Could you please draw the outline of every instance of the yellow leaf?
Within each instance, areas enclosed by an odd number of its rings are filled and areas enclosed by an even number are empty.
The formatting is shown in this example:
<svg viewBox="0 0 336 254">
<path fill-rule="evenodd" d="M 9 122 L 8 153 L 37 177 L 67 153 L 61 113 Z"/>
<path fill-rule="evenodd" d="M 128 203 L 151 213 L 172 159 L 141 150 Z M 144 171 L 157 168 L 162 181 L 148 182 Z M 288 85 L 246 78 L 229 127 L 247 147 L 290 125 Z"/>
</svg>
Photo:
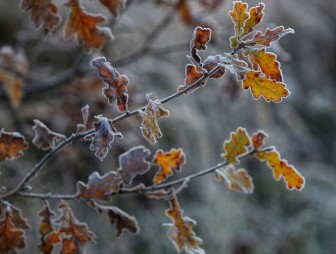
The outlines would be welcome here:
<svg viewBox="0 0 336 254">
<path fill-rule="evenodd" d="M 254 99 L 258 99 L 262 95 L 265 99 L 267 101 L 279 102 L 284 98 L 288 97 L 290 93 L 287 89 L 285 84 L 280 82 L 277 82 L 274 80 L 267 79 L 266 77 L 260 77 L 260 72 L 256 71 L 251 71 L 246 73 L 246 76 L 242 84 L 244 89 L 249 89 L 249 87 Z"/>
<path fill-rule="evenodd" d="M 235 35 L 234 36 L 230 38 L 231 43 L 231 47 L 233 48 L 237 47 L 240 41 L 240 35 L 242 34 L 245 22 L 249 17 L 249 15 L 247 11 L 248 6 L 247 3 L 244 3 L 240 1 L 235 1 L 234 3 L 233 10 L 229 12 L 229 14 L 234 24 Z"/>
<path fill-rule="evenodd" d="M 263 3 L 259 3 L 259 5 L 255 7 L 249 9 L 249 17 L 245 22 L 244 28 L 243 30 L 242 37 L 244 37 L 252 32 L 253 32 L 255 26 L 256 26 L 262 21 L 264 14 L 263 10 L 265 6 Z"/>
</svg>

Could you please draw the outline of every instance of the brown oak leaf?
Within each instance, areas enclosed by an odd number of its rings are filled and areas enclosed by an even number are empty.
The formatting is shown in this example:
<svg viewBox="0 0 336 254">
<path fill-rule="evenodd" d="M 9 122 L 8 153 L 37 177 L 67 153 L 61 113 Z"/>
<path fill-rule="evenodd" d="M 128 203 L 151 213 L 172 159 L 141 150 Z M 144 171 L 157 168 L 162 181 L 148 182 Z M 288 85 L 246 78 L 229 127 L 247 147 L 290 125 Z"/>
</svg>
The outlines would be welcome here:
<svg viewBox="0 0 336 254">
<path fill-rule="evenodd" d="M 204 75 L 202 72 L 202 68 L 199 68 L 194 65 L 190 64 L 187 64 L 185 67 L 185 73 L 186 77 L 184 80 L 184 85 L 179 86 L 177 89 L 178 93 L 179 92 L 183 90 L 193 84 L 204 76 Z M 207 80 L 202 80 L 204 81 L 200 82 L 200 86 L 196 86 L 196 87 L 186 92 L 186 93 L 190 93 L 205 85 L 206 81 Z"/>
<path fill-rule="evenodd" d="M 90 109 L 89 105 L 87 105 L 81 108 L 82 120 L 83 120 L 82 123 L 78 123 L 76 126 L 77 130 L 77 134 L 78 133 L 85 131 L 87 127 L 87 124 L 89 116 L 89 107 Z"/>
<path fill-rule="evenodd" d="M 252 140 L 252 144 L 253 148 L 257 150 L 262 147 L 263 147 L 265 142 L 264 143 L 264 139 L 268 137 L 268 136 L 265 132 L 261 131 L 257 131 L 259 132 L 253 134 L 251 140 Z"/>
<path fill-rule="evenodd" d="M 6 132 L 2 129 L 0 132 L 0 162 L 5 160 L 7 159 L 9 160 L 17 158 L 22 156 L 23 155 L 23 151 L 27 149 L 28 148 L 28 144 L 25 139 L 26 138 L 19 133 L 15 132 Z"/>
<path fill-rule="evenodd" d="M 202 66 L 207 72 L 209 72 L 216 68 L 220 63 L 221 65 L 221 55 L 218 55 L 214 56 L 209 56 L 203 61 Z M 210 78 L 215 78 L 217 79 L 222 77 L 225 73 L 225 67 L 221 67 L 219 70 L 209 77 Z"/>
</svg>

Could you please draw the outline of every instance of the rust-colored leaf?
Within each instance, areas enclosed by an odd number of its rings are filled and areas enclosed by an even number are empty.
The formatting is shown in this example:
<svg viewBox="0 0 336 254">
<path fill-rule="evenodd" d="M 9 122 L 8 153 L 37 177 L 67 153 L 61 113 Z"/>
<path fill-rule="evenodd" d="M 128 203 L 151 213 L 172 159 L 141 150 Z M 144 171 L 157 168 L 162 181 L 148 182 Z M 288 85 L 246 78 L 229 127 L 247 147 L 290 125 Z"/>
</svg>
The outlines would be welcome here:
<svg viewBox="0 0 336 254">
<path fill-rule="evenodd" d="M 247 40 L 247 41 L 243 43 L 247 46 L 253 46 L 270 47 L 272 43 L 277 41 L 282 37 L 288 34 L 294 34 L 294 30 L 290 28 L 285 29 L 282 25 L 273 29 L 269 29 L 268 27 L 263 35 L 261 32 L 257 32 L 251 40 Z"/>
<path fill-rule="evenodd" d="M 287 89 L 285 84 L 274 80 L 267 79 L 266 77 L 260 76 L 260 72 L 256 71 L 251 71 L 246 74 L 245 80 L 244 78 L 242 85 L 244 89 L 250 89 L 254 99 L 259 99 L 262 95 L 266 101 L 281 102 L 282 98 L 287 98 L 290 94 L 290 93 Z"/>
<path fill-rule="evenodd" d="M 254 190 L 254 186 L 253 181 L 251 177 L 245 169 L 239 169 L 237 170 L 233 167 L 227 167 L 229 168 L 224 168 L 216 170 L 216 179 L 219 181 L 223 181 L 228 185 L 229 189 L 238 192 L 245 194 L 252 194 Z"/>
<path fill-rule="evenodd" d="M 214 69 L 220 64 L 221 64 L 221 55 L 217 55 L 215 56 L 210 56 L 205 59 L 202 64 L 202 67 L 208 72 L 212 71 Z M 222 77 L 225 73 L 225 67 L 221 67 L 220 69 L 211 76 L 208 78 L 215 78 L 217 79 Z"/>
<path fill-rule="evenodd" d="M 87 126 L 87 124 L 89 116 L 89 107 L 90 109 L 89 105 L 87 105 L 81 108 L 82 120 L 83 120 L 82 123 L 79 123 L 76 125 L 77 129 L 77 133 L 84 132 L 86 130 Z"/>
<path fill-rule="evenodd" d="M 247 152 L 247 146 L 251 145 L 251 141 L 249 136 L 244 128 L 239 127 L 236 131 L 237 132 L 231 132 L 230 139 L 229 141 L 225 141 L 223 147 L 224 147 L 224 151 L 225 153 L 221 155 L 225 158 L 228 163 L 237 163 L 238 165 L 239 161 L 237 159 L 238 156 L 243 154 Z"/>
<path fill-rule="evenodd" d="M 253 134 L 252 137 L 252 144 L 253 148 L 257 150 L 262 147 L 264 146 L 264 139 L 268 137 L 268 136 L 265 132 L 261 131 L 257 131 L 259 132 Z"/>
<path fill-rule="evenodd" d="M 141 130 L 143 135 L 149 142 L 153 144 L 157 142 L 156 138 L 160 138 L 162 137 L 162 133 L 160 129 L 158 124 L 158 120 L 162 117 L 168 117 L 169 115 L 169 111 L 163 108 L 162 104 L 159 99 L 154 101 L 149 98 L 149 94 L 148 93 L 146 97 L 148 103 L 144 111 L 140 110 L 139 114 L 142 118 Z"/>
<path fill-rule="evenodd" d="M 129 78 L 125 75 L 120 75 L 118 71 L 110 65 L 110 63 L 106 61 L 105 57 L 97 57 L 91 61 L 91 65 L 99 70 L 99 74 L 102 79 L 107 86 L 107 87 L 103 88 L 103 95 L 108 99 L 109 105 L 115 101 L 117 106 L 118 110 L 122 112 L 127 110 L 128 97 L 127 90 L 127 86 L 129 83 Z"/>
<path fill-rule="evenodd" d="M 233 9 L 229 13 L 234 24 L 234 27 L 235 35 L 230 38 L 231 46 L 232 48 L 236 48 L 239 45 L 240 41 L 242 32 L 243 34 L 243 30 L 245 23 L 245 22 L 249 17 L 249 15 L 247 11 L 248 5 L 247 3 L 244 3 L 240 1 L 234 1 L 233 4 Z"/>
<path fill-rule="evenodd" d="M 115 16 L 113 17 L 118 17 L 121 10 L 125 7 L 127 0 L 99 0 L 101 4 L 102 4 L 107 8 L 108 8 L 110 12 Z"/>
<path fill-rule="evenodd" d="M 113 38 L 110 28 L 103 28 L 96 26 L 101 22 L 105 21 L 105 17 L 102 15 L 96 15 L 86 12 L 80 4 L 78 0 L 69 0 L 65 5 L 70 8 L 69 16 L 64 27 L 64 39 L 67 40 L 75 35 L 77 42 L 84 47 L 85 50 L 89 52 L 93 48 L 101 48 L 105 41 Z"/>
<path fill-rule="evenodd" d="M 305 183 L 305 179 L 304 178 L 292 165 L 288 165 L 287 161 L 283 159 L 281 159 L 279 152 L 275 150 L 271 151 L 258 151 L 255 155 L 258 159 L 262 161 L 266 161 L 268 167 L 272 169 L 273 171 L 273 175 L 275 180 L 278 181 L 283 177 L 283 178 L 286 183 L 289 190 L 293 190 L 294 189 L 299 190 L 299 191 L 303 189 Z"/>
<path fill-rule="evenodd" d="M 34 125 L 32 128 L 35 133 L 35 135 L 33 141 L 32 141 L 35 146 L 40 149 L 45 150 L 53 149 L 62 141 L 66 139 L 66 137 L 62 134 L 57 133 L 52 131 L 44 124 L 40 121 L 36 119 L 34 121 Z"/>
<path fill-rule="evenodd" d="M 154 176 L 153 183 L 155 184 L 159 184 L 165 180 L 173 174 L 173 170 L 174 170 L 180 173 L 182 165 L 184 165 L 186 161 L 185 156 L 185 155 L 182 149 L 172 149 L 168 152 L 164 153 L 161 149 L 159 150 L 158 150 L 154 156 L 152 164 L 154 165 L 158 165 L 160 168 L 159 172 Z"/>
<path fill-rule="evenodd" d="M 53 1 L 49 0 L 22 0 L 21 3 L 21 9 L 26 11 L 31 10 L 31 18 L 36 28 L 43 26 L 45 30 L 46 30 L 50 33 L 59 25 L 61 21 L 61 17 L 58 13 L 58 9 L 56 5 L 51 2 Z"/>
<path fill-rule="evenodd" d="M 53 245 L 52 244 L 48 244 L 44 239 L 45 236 L 54 231 L 52 219 L 56 214 L 52 211 L 47 201 L 44 202 L 44 207 L 38 212 L 38 216 L 42 218 L 41 222 L 39 226 L 39 232 L 41 236 L 41 243 L 38 247 L 42 252 L 44 254 L 51 254 L 53 249 Z"/>
<path fill-rule="evenodd" d="M 191 64 L 187 64 L 185 68 L 185 73 L 186 77 L 184 81 L 184 85 L 179 86 L 177 89 L 179 92 L 183 90 L 193 84 L 201 78 L 202 78 L 204 74 L 202 72 L 201 68 L 197 68 L 196 66 Z M 201 86 L 198 86 L 188 91 L 187 93 L 190 93 L 198 89 Z M 206 79 L 199 83 L 201 84 L 199 85 L 204 86 L 206 82 Z"/>
<path fill-rule="evenodd" d="M 120 155 L 119 158 L 119 164 L 121 168 L 117 169 L 120 174 L 122 180 L 124 185 L 129 185 L 131 184 L 133 179 L 139 174 L 145 174 L 150 168 L 151 163 L 147 161 L 144 159 L 150 155 L 150 151 L 146 148 L 143 146 L 137 146 Z"/>
<path fill-rule="evenodd" d="M 252 64 L 254 70 L 258 70 L 258 66 L 260 69 L 265 75 L 268 79 L 271 79 L 280 82 L 282 81 L 282 73 L 280 67 L 280 63 L 275 59 L 277 59 L 276 55 L 270 52 L 266 52 L 266 50 L 264 49 L 257 50 L 253 49 L 246 49 L 244 53 L 245 56 L 247 56 Z"/>
<path fill-rule="evenodd" d="M 196 236 L 192 228 L 197 223 L 188 217 L 183 217 L 183 212 L 175 196 L 173 199 L 169 200 L 170 208 L 166 211 L 166 215 L 174 222 L 165 224 L 163 225 L 169 227 L 167 234 L 173 243 L 179 253 L 184 250 L 188 253 L 194 253 L 205 254 L 204 250 L 200 246 L 202 243 L 202 239 Z"/>
<path fill-rule="evenodd" d="M 259 3 L 259 5 L 255 7 L 250 8 L 249 13 L 249 17 L 245 22 L 241 38 L 245 38 L 244 37 L 252 32 L 253 32 L 255 26 L 256 26 L 262 21 L 264 14 L 263 10 L 265 6 L 263 3 Z"/>
<path fill-rule="evenodd" d="M 211 29 L 209 28 L 203 28 L 199 26 L 197 26 L 194 31 L 193 36 L 191 42 L 191 48 L 194 48 L 198 50 L 206 50 L 207 46 L 207 43 L 209 43 L 211 39 Z"/>
<path fill-rule="evenodd" d="M 87 185 L 82 182 L 77 182 L 77 197 L 85 200 L 96 199 L 106 201 L 110 199 L 112 193 L 116 193 L 120 190 L 120 186 L 122 182 L 122 180 L 119 174 L 113 171 L 111 171 L 100 177 L 99 172 L 93 172 L 89 177 Z"/>
<path fill-rule="evenodd" d="M 27 149 L 28 148 L 28 144 L 25 139 L 26 138 L 19 133 L 15 132 L 6 132 L 2 129 L 0 132 L 0 162 L 8 159 L 9 160 L 17 158 L 23 156 L 23 151 Z"/>
<path fill-rule="evenodd" d="M 88 135 L 83 138 L 86 140 L 92 140 L 91 144 L 90 145 L 90 150 L 95 151 L 95 156 L 101 160 L 101 161 L 107 156 L 108 152 L 109 148 L 110 149 L 116 135 L 117 136 L 122 137 L 122 134 L 115 129 L 112 125 L 109 119 L 100 115 L 94 117 L 99 121 L 93 124 L 94 126 L 95 131 L 91 134 Z"/>
</svg>

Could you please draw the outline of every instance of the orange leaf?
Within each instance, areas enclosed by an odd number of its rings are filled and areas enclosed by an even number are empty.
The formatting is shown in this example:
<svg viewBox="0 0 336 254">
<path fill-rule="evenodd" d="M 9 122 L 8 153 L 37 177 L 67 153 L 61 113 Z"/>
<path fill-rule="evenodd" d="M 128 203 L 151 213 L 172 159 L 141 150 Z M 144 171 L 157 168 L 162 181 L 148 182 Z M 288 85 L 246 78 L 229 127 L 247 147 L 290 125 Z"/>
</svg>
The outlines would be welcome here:
<svg viewBox="0 0 336 254">
<path fill-rule="evenodd" d="M 40 149 L 45 150 L 53 149 L 62 141 L 66 139 L 67 138 L 63 135 L 52 131 L 45 125 L 40 121 L 36 119 L 34 121 L 34 125 L 32 128 L 35 133 L 35 135 L 33 141 L 32 141 L 35 146 Z"/>
<path fill-rule="evenodd" d="M 162 117 L 168 117 L 169 115 L 169 111 L 165 109 L 161 106 L 161 104 L 160 100 L 156 100 L 154 101 L 149 98 L 149 94 L 148 93 L 146 97 L 148 102 L 148 103 L 144 111 L 140 110 L 139 114 L 142 118 L 141 130 L 143 135 L 149 142 L 153 144 L 156 143 L 156 137 L 161 138 L 162 137 L 162 133 L 160 129 L 158 124 L 158 120 Z"/>
<path fill-rule="evenodd" d="M 5 90 L 9 97 L 9 99 L 11 103 L 14 108 L 18 108 L 21 104 L 23 93 L 24 81 L 20 78 L 19 78 L 14 75 L 4 71 L 0 70 L 0 83 L 4 83 Z"/>
<path fill-rule="evenodd" d="M 195 24 L 195 19 L 193 16 L 188 3 L 187 0 L 179 0 L 177 4 L 176 3 L 176 8 L 178 12 L 180 18 L 186 25 L 190 25 L 190 26 Z"/>
<path fill-rule="evenodd" d="M 279 153 L 275 150 L 268 152 L 264 151 L 260 151 L 255 154 L 255 155 L 258 159 L 262 161 L 266 161 L 268 167 L 272 169 L 273 171 L 274 178 L 277 182 L 278 181 L 283 177 L 286 183 L 289 190 L 295 189 L 299 191 L 303 189 L 305 183 L 305 179 L 304 178 L 292 165 L 288 165 L 287 161 L 282 159 L 281 158 Z"/>
<path fill-rule="evenodd" d="M 269 136 L 268 135 L 262 131 L 258 131 L 258 132 L 253 134 L 252 139 L 252 145 L 254 148 L 254 149 L 258 150 L 260 148 L 264 146 L 264 139 Z"/>
<path fill-rule="evenodd" d="M 55 216 L 55 214 L 50 208 L 49 204 L 46 200 L 44 203 L 44 207 L 38 212 L 38 216 L 42 218 L 41 222 L 39 226 L 39 232 L 41 235 L 41 243 L 38 247 L 43 253 L 44 254 L 51 254 L 53 249 L 53 245 L 52 244 L 48 244 L 43 238 L 54 230 L 53 227 L 52 219 L 51 218 Z"/>
<path fill-rule="evenodd" d="M 101 4 L 102 4 L 107 7 L 112 14 L 116 17 L 120 16 L 119 15 L 120 10 L 121 10 L 125 7 L 127 0 L 99 0 Z"/>
<path fill-rule="evenodd" d="M 231 132 L 230 140 L 229 141 L 225 141 L 223 146 L 224 148 L 225 153 L 221 155 L 226 159 L 227 163 L 237 163 L 238 165 L 239 161 L 237 159 L 238 156 L 243 154 L 247 152 L 247 146 L 251 145 L 250 137 L 249 136 L 244 128 L 239 127 L 236 131 L 237 132 Z"/>
<path fill-rule="evenodd" d="M 244 55 L 249 57 L 249 59 L 252 64 L 254 70 L 258 70 L 258 66 L 260 69 L 265 75 L 268 79 L 272 79 L 276 81 L 282 81 L 282 73 L 280 67 L 280 63 L 275 59 L 277 58 L 275 54 L 268 52 L 267 53 L 265 49 L 258 50 L 250 49 L 246 49 L 244 53 Z"/>
<path fill-rule="evenodd" d="M 248 5 L 247 3 L 244 3 L 240 1 L 234 1 L 233 4 L 233 10 L 229 12 L 229 14 L 234 24 L 234 27 L 235 35 L 230 38 L 232 48 L 236 48 L 239 44 L 241 38 L 240 37 L 243 32 L 245 22 L 249 17 L 249 15 L 247 11 Z"/>
<path fill-rule="evenodd" d="M 129 78 L 125 75 L 120 75 L 118 71 L 114 68 L 107 62 L 105 57 L 97 57 L 91 61 L 91 65 L 98 69 L 100 76 L 104 82 L 108 87 L 103 88 L 103 94 L 108 100 L 109 104 L 115 101 L 119 111 L 127 111 L 128 96 L 127 91 L 127 86 L 129 83 Z"/>
<path fill-rule="evenodd" d="M 255 7 L 249 9 L 249 17 L 245 22 L 242 34 L 242 38 L 251 33 L 252 32 L 253 32 L 255 26 L 256 26 L 262 21 L 264 14 L 263 10 L 265 6 L 263 3 L 259 3 L 259 5 Z"/>
<path fill-rule="evenodd" d="M 19 133 L 15 132 L 6 132 L 2 129 L 0 132 L 0 162 L 5 160 L 7 159 L 11 160 L 22 156 L 23 155 L 23 151 L 27 149 L 28 148 L 28 144 L 25 139 L 26 138 Z"/>
<path fill-rule="evenodd" d="M 43 26 L 45 30 L 46 30 L 50 33 L 51 32 L 58 26 L 61 21 L 61 17 L 58 13 L 58 10 L 56 5 L 51 2 L 51 0 L 22 0 L 21 3 L 21 9 L 25 10 L 26 11 L 31 10 L 31 18 L 34 23 L 36 28 Z"/>
<path fill-rule="evenodd" d="M 252 179 L 248 173 L 245 169 L 239 169 L 237 170 L 232 167 L 229 167 L 224 169 L 224 168 L 216 170 L 216 179 L 219 181 L 224 181 L 228 186 L 231 190 L 245 194 L 252 194 L 254 190 L 254 187 Z"/>
<path fill-rule="evenodd" d="M 290 94 L 290 93 L 287 89 L 285 84 L 280 82 L 276 82 L 275 80 L 266 79 L 268 78 L 260 76 L 260 72 L 256 71 L 251 71 L 246 74 L 245 80 L 244 78 L 242 85 L 244 89 L 249 89 L 249 87 L 254 99 L 259 99 L 261 95 L 265 98 L 266 101 L 281 102 L 282 98 L 287 98 Z"/>
<path fill-rule="evenodd" d="M 111 171 L 102 176 L 100 176 L 98 172 L 93 172 L 89 177 L 87 185 L 82 182 L 77 182 L 77 194 L 76 194 L 78 198 L 88 200 L 93 199 L 97 199 L 101 200 L 106 201 L 110 199 L 112 193 L 116 193 L 120 190 L 120 186 L 122 182 L 122 180 L 119 174 L 113 171 Z"/>
<path fill-rule="evenodd" d="M 294 30 L 290 28 L 285 29 L 282 25 L 273 29 L 269 29 L 268 27 L 263 35 L 261 32 L 257 32 L 253 38 L 251 40 L 247 40 L 247 41 L 243 43 L 247 46 L 255 46 L 270 47 L 272 42 L 276 42 L 277 41 L 282 37 L 288 34 L 294 34 Z"/>
<path fill-rule="evenodd" d="M 153 180 L 154 185 L 155 184 L 159 184 L 165 180 L 173 174 L 173 170 L 175 170 L 178 172 L 182 171 L 181 170 L 181 166 L 185 164 L 186 160 L 185 159 L 185 155 L 182 149 L 171 149 L 169 152 L 165 153 L 160 149 L 161 150 L 158 150 L 154 156 L 152 165 L 157 165 L 160 167 L 160 171 L 156 174 Z"/>
<path fill-rule="evenodd" d="M 208 72 L 209 72 L 218 66 L 221 62 L 221 55 L 218 55 L 214 56 L 210 56 L 205 59 L 202 65 L 203 68 Z M 215 78 L 217 79 L 222 77 L 225 73 L 225 69 L 226 68 L 222 67 L 220 69 L 211 76 L 209 77 L 211 78 Z"/>
<path fill-rule="evenodd" d="M 203 73 L 201 72 L 200 68 L 195 67 L 195 65 L 189 64 L 187 64 L 185 68 L 185 73 L 186 77 L 184 81 L 184 85 L 179 86 L 177 89 L 177 91 L 181 91 L 193 84 L 201 78 L 203 77 Z M 198 86 L 188 91 L 187 93 L 190 93 L 198 89 L 200 87 Z M 200 82 L 200 85 L 203 86 L 205 85 L 206 81 L 205 79 L 204 81 Z"/>
<path fill-rule="evenodd" d="M 206 50 L 207 46 L 205 45 L 210 42 L 211 38 L 211 29 L 209 28 L 203 28 L 199 26 L 195 28 L 193 36 L 191 43 L 191 48 L 194 48 L 198 50 Z"/>
<path fill-rule="evenodd" d="M 109 119 L 100 115 L 94 117 L 99 120 L 93 124 L 94 126 L 95 131 L 91 134 L 88 135 L 83 138 L 86 140 L 92 140 L 91 144 L 90 145 L 90 150 L 92 151 L 96 151 L 94 155 L 102 161 L 105 157 L 106 157 L 111 146 L 114 140 L 114 136 L 117 136 L 122 137 L 122 134 L 115 129 L 112 125 Z"/>
<path fill-rule="evenodd" d="M 171 223 L 164 224 L 164 226 L 169 226 L 169 230 L 167 232 L 168 237 L 170 238 L 179 253 L 184 250 L 188 253 L 194 253 L 205 254 L 204 250 L 200 246 L 203 240 L 196 236 L 192 228 L 197 223 L 188 217 L 183 217 L 183 211 L 180 207 L 176 197 L 172 198 L 174 199 L 169 200 L 170 208 L 166 211 L 166 215 L 173 221 L 172 225 Z"/>
<path fill-rule="evenodd" d="M 64 39 L 67 40 L 75 34 L 76 39 L 79 44 L 83 45 L 84 49 L 89 52 L 93 48 L 100 48 L 104 44 L 107 39 L 112 39 L 113 37 L 111 32 L 109 28 L 101 28 L 96 25 L 106 20 L 103 15 L 94 15 L 90 13 L 86 12 L 80 4 L 78 0 L 69 0 L 65 5 L 70 8 L 70 12 L 66 23 L 64 27 Z"/>
</svg>

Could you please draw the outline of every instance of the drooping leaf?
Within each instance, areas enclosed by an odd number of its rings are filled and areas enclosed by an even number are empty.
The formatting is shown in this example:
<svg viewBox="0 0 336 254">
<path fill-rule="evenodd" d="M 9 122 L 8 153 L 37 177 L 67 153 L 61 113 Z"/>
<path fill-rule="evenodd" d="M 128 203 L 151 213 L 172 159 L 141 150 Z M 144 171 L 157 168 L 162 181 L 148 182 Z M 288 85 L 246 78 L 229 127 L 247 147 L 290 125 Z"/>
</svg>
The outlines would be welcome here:
<svg viewBox="0 0 336 254">
<path fill-rule="evenodd" d="M 225 153 L 221 155 L 226 159 L 227 163 L 237 163 L 238 165 L 239 161 L 237 159 L 238 156 L 243 154 L 247 152 L 247 147 L 252 144 L 249 136 L 244 128 L 239 127 L 236 131 L 237 132 L 231 132 L 230 139 L 230 140 L 224 142 L 224 145 L 223 145 Z"/>
<path fill-rule="evenodd" d="M 109 148 L 110 149 L 116 135 L 117 136 L 122 137 L 122 134 L 115 129 L 112 125 L 109 119 L 100 115 L 94 117 L 99 121 L 93 124 L 94 126 L 95 131 L 91 134 L 88 135 L 83 138 L 86 140 L 92 140 L 91 144 L 90 145 L 90 150 L 95 151 L 95 156 L 101 160 L 101 161 L 107 156 L 108 152 Z"/>
<path fill-rule="evenodd" d="M 123 184 L 127 185 L 131 184 L 133 179 L 139 174 L 145 174 L 150 168 L 150 162 L 149 162 L 144 159 L 150 155 L 150 151 L 146 148 L 143 146 L 137 146 L 120 155 L 119 158 L 119 163 L 120 167 L 118 170 L 119 173 L 123 182 Z"/>
<path fill-rule="evenodd" d="M 120 189 L 120 185 L 122 184 L 122 180 L 119 174 L 113 171 L 111 171 L 100 177 L 99 172 L 93 172 L 89 177 L 87 185 L 82 182 L 77 182 L 77 197 L 81 199 L 87 200 L 96 199 L 106 201 L 110 199 L 112 193 L 117 193 Z"/>
<path fill-rule="evenodd" d="M 195 24 L 195 19 L 193 15 L 187 0 L 179 0 L 176 5 L 176 7 L 175 7 L 179 15 L 181 21 L 182 19 L 183 23 L 190 26 Z"/>
<path fill-rule="evenodd" d="M 181 170 L 182 165 L 184 165 L 186 161 L 185 156 L 185 155 L 182 149 L 172 149 L 168 152 L 163 152 L 160 148 L 155 154 L 153 160 L 152 165 L 157 165 L 161 168 L 160 169 L 153 179 L 153 183 L 155 184 L 159 184 L 165 180 L 173 174 L 173 170 L 180 172 Z"/>
<path fill-rule="evenodd" d="M 83 119 L 82 123 L 78 123 L 76 126 L 77 128 L 77 133 L 79 133 L 85 131 L 87 127 L 87 124 L 89 116 L 89 107 L 90 109 L 89 105 L 87 105 L 81 108 L 82 119 Z"/>
<path fill-rule="evenodd" d="M 79 0 L 68 0 L 68 2 L 64 5 L 70 8 L 69 16 L 64 27 L 64 39 L 66 40 L 70 39 L 74 35 L 75 35 L 77 42 L 84 47 L 85 50 L 89 52 L 93 48 L 101 48 L 105 41 L 113 38 L 110 28 L 103 28 L 96 26 L 101 22 L 105 21 L 105 17 L 101 14 L 96 15 L 86 12 L 80 4 Z"/>
<path fill-rule="evenodd" d="M 259 99 L 262 95 L 266 101 L 281 102 L 282 98 L 287 98 L 290 94 L 290 93 L 287 89 L 285 84 L 274 80 L 267 79 L 266 77 L 260 76 L 260 72 L 256 71 L 251 71 L 246 74 L 245 80 L 244 78 L 242 85 L 244 89 L 250 89 L 254 99 Z"/>
<path fill-rule="evenodd" d="M 259 3 L 259 5 L 255 7 L 250 8 L 249 13 L 249 18 L 245 21 L 243 31 L 241 35 L 241 38 L 243 38 L 252 32 L 253 32 L 254 28 L 262 21 L 264 14 L 263 10 L 265 6 L 263 3 Z"/>
<path fill-rule="evenodd" d="M 144 111 L 140 110 L 138 114 L 142 117 L 141 130 L 143 135 L 149 142 L 153 144 L 157 142 L 156 138 L 160 138 L 162 137 L 162 133 L 160 129 L 158 124 L 158 120 L 162 117 L 168 117 L 169 115 L 169 111 L 163 108 L 162 104 L 159 99 L 154 101 L 149 98 L 149 94 L 148 93 L 146 97 L 148 103 Z"/>
<path fill-rule="evenodd" d="M 66 139 L 66 137 L 62 134 L 57 133 L 52 131 L 44 124 L 40 121 L 36 119 L 34 121 L 34 125 L 32 128 L 35 134 L 34 138 L 32 141 L 35 146 L 40 149 L 45 150 L 53 149 L 62 141 Z"/>
<path fill-rule="evenodd" d="M 25 11 L 31 10 L 31 19 L 35 25 L 36 28 L 43 26 L 45 30 L 46 30 L 50 33 L 59 25 L 61 21 L 61 17 L 58 13 L 58 9 L 56 5 L 50 0 L 22 0 L 21 3 L 21 9 Z"/>
<path fill-rule="evenodd" d="M 128 97 L 127 90 L 127 86 L 129 83 L 129 78 L 125 75 L 120 75 L 118 71 L 109 64 L 104 57 L 97 57 L 91 61 L 91 65 L 99 70 L 99 74 L 102 79 L 107 86 L 107 87 L 103 88 L 103 94 L 108 100 L 109 104 L 112 104 L 115 100 L 118 110 L 122 112 L 127 110 Z"/>
<path fill-rule="evenodd" d="M 243 34 L 245 22 L 249 17 L 249 13 L 247 12 L 248 4 L 240 1 L 234 1 L 233 4 L 233 10 L 229 12 L 229 14 L 234 24 L 234 28 L 235 34 L 234 36 L 230 37 L 231 47 L 235 48 L 239 45 L 240 41 L 242 32 Z"/>
<path fill-rule="evenodd" d="M 280 82 L 282 81 L 282 73 L 280 67 L 280 63 L 275 59 L 277 59 L 276 55 L 270 52 L 266 52 L 264 48 L 259 50 L 253 49 L 246 49 L 244 53 L 245 56 L 247 56 L 252 64 L 254 70 L 258 70 L 258 66 L 259 67 L 261 71 L 265 74 L 266 78 Z"/>
<path fill-rule="evenodd" d="M 223 181 L 228 185 L 229 189 L 238 192 L 245 194 L 252 194 L 254 190 L 254 186 L 253 181 L 251 177 L 245 169 L 239 169 L 237 170 L 233 167 L 231 166 L 227 168 L 223 168 L 216 170 L 216 179 L 219 181 Z"/>
<path fill-rule="evenodd" d="M 28 148 L 28 144 L 25 139 L 26 138 L 19 133 L 15 132 L 6 132 L 2 129 L 0 132 L 0 162 L 6 160 L 6 159 L 10 160 L 13 159 L 23 156 L 23 151 L 27 149 Z"/>
<path fill-rule="evenodd" d="M 280 38 L 288 34 L 294 34 L 294 30 L 290 28 L 285 29 L 282 25 L 273 29 L 269 29 L 268 27 L 263 35 L 261 32 L 257 32 L 251 40 L 248 40 L 243 43 L 247 46 L 251 46 L 270 47 L 272 43 L 278 41 Z"/>
<path fill-rule="evenodd" d="M 201 78 L 203 77 L 202 69 L 201 68 L 197 68 L 196 66 L 191 64 L 187 64 L 185 68 L 185 73 L 186 77 L 184 81 L 184 85 L 179 86 L 177 89 L 179 92 L 183 90 L 193 84 Z M 198 89 L 200 87 L 198 86 L 188 91 L 187 93 L 190 93 Z M 204 86 L 206 82 L 206 79 L 199 83 L 201 84 L 199 85 Z"/>
<path fill-rule="evenodd" d="M 39 226 L 39 232 L 41 236 L 41 244 L 37 246 L 42 252 L 44 254 L 51 254 L 53 249 L 53 245 L 52 244 L 48 244 L 44 239 L 45 236 L 54 231 L 54 227 L 53 224 L 52 219 L 56 214 L 51 209 L 48 202 L 46 201 L 45 200 L 43 208 L 38 212 L 38 216 L 42 218 L 41 222 Z"/>
<path fill-rule="evenodd" d="M 183 251 L 183 249 L 186 253 L 201 254 L 205 254 L 204 250 L 200 246 L 202 243 L 202 239 L 196 236 L 192 228 L 197 223 L 188 217 L 183 217 L 183 212 L 175 196 L 173 199 L 169 200 L 170 208 L 166 211 L 166 215 L 174 222 L 165 224 L 163 225 L 169 227 L 167 234 L 170 239 L 173 243 L 179 253 Z"/>
<path fill-rule="evenodd" d="M 261 131 L 257 131 L 259 132 L 253 134 L 252 137 L 252 144 L 253 148 L 257 150 L 262 147 L 264 146 L 264 139 L 268 137 L 268 136 L 265 132 Z"/>
<path fill-rule="evenodd" d="M 207 43 L 209 43 L 211 39 L 211 29 L 209 28 L 203 28 L 199 26 L 197 26 L 194 30 L 193 36 L 190 45 L 190 51 L 191 55 L 189 58 L 191 61 L 195 66 L 195 67 L 199 67 L 200 62 L 201 64 L 201 59 L 197 52 L 200 50 L 206 50 L 207 46 Z"/>
<path fill-rule="evenodd" d="M 99 0 L 101 4 L 102 4 L 107 8 L 108 8 L 110 12 L 115 16 L 113 17 L 118 17 L 120 12 L 123 8 L 125 8 L 127 0 Z"/>
<path fill-rule="evenodd" d="M 272 169 L 273 171 L 273 175 L 275 180 L 278 181 L 283 177 L 284 181 L 286 182 L 287 186 L 288 189 L 291 190 L 295 189 L 299 191 L 303 189 L 305 183 L 305 179 L 304 178 L 292 165 L 288 165 L 287 161 L 283 159 L 281 159 L 281 157 L 278 151 L 274 150 L 272 151 L 259 151 L 254 155 L 261 161 L 266 161 L 268 167 Z"/>
<path fill-rule="evenodd" d="M 215 56 L 209 56 L 203 61 L 202 66 L 207 72 L 209 72 L 216 68 L 221 62 L 221 55 L 217 55 Z M 215 78 L 217 79 L 222 77 L 225 73 L 225 67 L 221 67 L 219 70 L 209 77 L 210 78 Z"/>
</svg>

